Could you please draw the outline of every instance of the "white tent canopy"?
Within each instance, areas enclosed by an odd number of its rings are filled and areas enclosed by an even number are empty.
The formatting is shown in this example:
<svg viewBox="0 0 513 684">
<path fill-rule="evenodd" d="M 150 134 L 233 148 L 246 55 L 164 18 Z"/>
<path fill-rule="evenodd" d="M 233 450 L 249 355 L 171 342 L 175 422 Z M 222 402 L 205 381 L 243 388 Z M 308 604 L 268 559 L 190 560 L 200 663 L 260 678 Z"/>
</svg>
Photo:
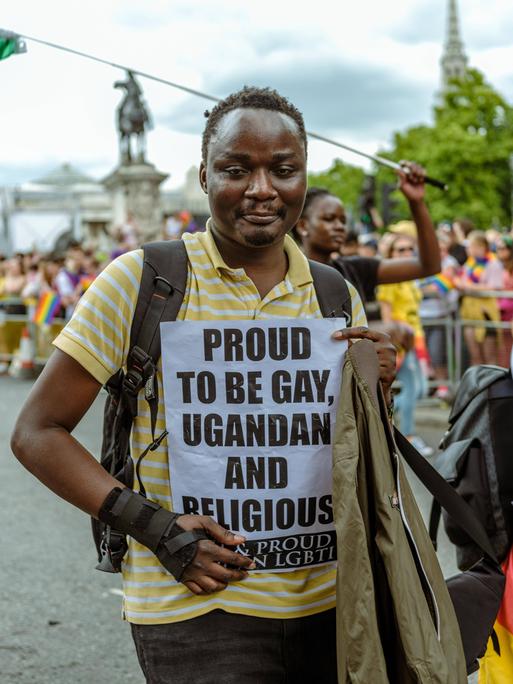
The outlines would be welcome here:
<svg viewBox="0 0 513 684">
<path fill-rule="evenodd" d="M 58 237 L 73 228 L 73 216 L 70 212 L 58 211 L 13 211 L 9 217 L 9 227 L 11 247 L 14 252 L 26 252 L 35 249 L 41 252 L 51 251 Z"/>
</svg>

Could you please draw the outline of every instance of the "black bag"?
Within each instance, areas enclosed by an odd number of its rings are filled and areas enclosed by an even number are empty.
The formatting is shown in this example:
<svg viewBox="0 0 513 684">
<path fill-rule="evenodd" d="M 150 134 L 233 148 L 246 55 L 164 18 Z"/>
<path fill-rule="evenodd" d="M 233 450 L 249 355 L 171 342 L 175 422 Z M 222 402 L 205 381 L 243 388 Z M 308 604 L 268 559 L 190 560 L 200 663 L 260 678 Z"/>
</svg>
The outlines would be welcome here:
<svg viewBox="0 0 513 684">
<path fill-rule="evenodd" d="M 142 277 L 131 329 L 129 350 L 126 370 L 121 369 L 104 385 L 108 393 L 104 411 L 103 436 L 100 464 L 113 476 L 131 489 L 137 476 L 140 493 L 145 496 L 146 492 L 139 475 L 141 463 L 149 451 L 156 449 L 167 435 L 167 430 L 156 436 L 155 431 L 158 407 L 158 395 L 155 373 L 160 354 L 160 322 L 175 320 L 183 300 L 187 280 L 188 260 L 184 242 L 176 241 L 149 243 L 143 246 L 144 255 Z M 350 293 L 346 281 L 334 268 L 310 260 L 310 268 L 319 305 L 324 317 L 345 317 L 347 326 L 351 325 L 352 310 Z M 97 569 L 107 572 L 120 572 L 122 561 L 127 549 L 126 536 L 92 517 L 92 531 L 98 555 Z M 130 436 L 133 422 L 137 414 L 137 396 L 143 388 L 150 411 L 152 442 L 139 457 L 135 466 L 130 453 Z"/>
<path fill-rule="evenodd" d="M 157 448 L 167 434 L 166 430 L 156 437 L 155 432 L 158 407 L 158 395 L 155 375 L 160 353 L 160 322 L 175 320 L 183 300 L 187 280 L 188 260 L 184 243 L 179 241 L 149 243 L 143 246 L 144 256 L 140 288 L 132 322 L 126 370 L 121 369 L 109 379 L 105 386 L 108 394 L 104 410 L 103 434 L 100 463 L 111 475 L 130 488 L 134 486 L 135 474 L 139 481 L 139 492 L 145 496 L 145 489 L 139 477 L 139 470 L 141 462 L 148 452 Z M 91 518 L 93 536 L 98 556 L 97 570 L 114 573 L 120 571 L 123 558 L 127 550 L 126 536 L 97 519 Z M 130 436 L 133 422 L 137 414 L 137 400 L 139 392 L 143 387 L 150 414 L 152 441 L 140 456 L 135 467 L 130 452 Z"/>
<path fill-rule="evenodd" d="M 483 526 L 499 561 L 504 560 L 512 544 L 513 535 L 513 431 L 510 426 L 513 419 L 513 379 L 509 370 L 500 367 L 482 365 L 469 368 L 462 378 L 449 419 L 449 428 L 440 445 L 441 451 L 434 463 L 435 468 L 446 479 L 471 507 Z M 480 558 L 481 550 L 468 535 L 445 510 L 443 516 L 445 529 L 451 542 L 456 545 L 458 567 L 463 570 L 469 568 Z M 430 536 L 435 541 L 441 512 L 438 502 L 433 502 L 430 521 Z"/>
<path fill-rule="evenodd" d="M 399 431 L 395 430 L 395 439 L 401 454 L 420 480 L 433 496 L 438 506 L 442 507 L 468 539 L 479 552 L 479 557 L 475 564 L 467 570 L 447 580 L 447 585 L 455 611 L 459 626 L 465 655 L 468 675 L 476 671 L 479 666 L 478 659 L 484 655 L 489 638 L 494 636 L 493 628 L 500 606 L 505 586 L 505 578 L 485 530 L 470 506 L 441 476 Z M 495 639 L 494 644 L 498 651 L 498 643 Z M 436 548 L 436 538 L 434 542 Z"/>
</svg>

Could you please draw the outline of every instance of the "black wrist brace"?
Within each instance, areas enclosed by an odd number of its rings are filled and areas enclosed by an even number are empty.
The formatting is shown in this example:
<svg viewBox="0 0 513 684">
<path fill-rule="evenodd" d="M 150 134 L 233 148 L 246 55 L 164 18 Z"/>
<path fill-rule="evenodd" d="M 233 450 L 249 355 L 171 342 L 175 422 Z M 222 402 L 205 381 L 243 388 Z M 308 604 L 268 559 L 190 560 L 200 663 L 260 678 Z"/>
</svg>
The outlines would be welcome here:
<svg viewBox="0 0 513 684">
<path fill-rule="evenodd" d="M 114 488 L 106 498 L 102 505 L 98 515 L 99 520 L 105 523 L 114 529 L 130 536 L 153 551 L 164 567 L 179 581 L 185 569 L 193 561 L 197 548 L 197 544 L 199 540 L 208 538 L 205 532 L 201 529 L 185 531 L 176 521 L 180 514 L 171 512 L 127 488 Z"/>
</svg>

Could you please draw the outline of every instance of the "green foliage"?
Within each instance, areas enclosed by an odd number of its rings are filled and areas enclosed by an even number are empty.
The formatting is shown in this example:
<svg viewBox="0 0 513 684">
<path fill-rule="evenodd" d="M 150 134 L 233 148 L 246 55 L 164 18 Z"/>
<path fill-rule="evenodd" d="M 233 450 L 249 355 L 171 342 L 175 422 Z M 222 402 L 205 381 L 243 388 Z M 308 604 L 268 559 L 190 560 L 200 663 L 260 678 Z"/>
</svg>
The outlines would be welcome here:
<svg viewBox="0 0 513 684">
<path fill-rule="evenodd" d="M 434 222 L 449 221 L 458 217 L 471 219 L 479 228 L 511 226 L 512 176 L 510 161 L 513 157 L 513 108 L 485 79 L 479 71 L 470 68 L 464 80 L 454 80 L 435 108 L 433 124 L 416 126 L 394 134 L 391 149 L 379 153 L 396 161 L 403 159 L 415 160 L 424 166 L 430 175 L 446 182 L 450 189 L 445 193 L 428 186 L 427 198 Z M 309 175 L 309 185 L 322 185 L 341 198 L 348 208 L 356 212 L 365 174 L 362 170 L 337 160 L 327 172 Z M 377 179 L 376 205 L 381 209 L 380 187 L 395 180 L 395 174 L 387 168 L 375 168 Z M 409 218 L 409 210 L 401 192 L 392 195 L 397 201 L 396 212 L 400 218 Z"/>
<path fill-rule="evenodd" d="M 349 212 L 354 213 L 358 210 L 358 201 L 365 176 L 365 172 L 360 168 L 343 163 L 340 159 L 335 159 L 331 167 L 327 171 L 315 174 L 309 174 L 308 179 L 308 183 L 309 187 L 316 186 L 324 187 L 341 199 Z"/>
<path fill-rule="evenodd" d="M 394 159 L 414 159 L 426 167 L 429 174 L 446 182 L 449 186 L 448 192 L 444 193 L 432 188 L 428 188 L 428 200 L 433 219 L 437 222 L 462 217 L 470 218 L 476 225 L 484 229 L 493 226 L 507 226 L 511 224 L 511 181 L 510 158 L 513 153 L 513 108 L 485 80 L 482 74 L 476 70 L 469 70 L 466 79 L 459 81 L 455 80 L 434 112 L 434 124 L 430 126 L 416 126 L 394 136 L 392 149 L 387 154 Z M 389 172 L 378 170 L 378 180 L 383 181 L 390 179 Z M 401 203 L 401 211 L 406 217 L 408 213 L 405 203 Z"/>
</svg>

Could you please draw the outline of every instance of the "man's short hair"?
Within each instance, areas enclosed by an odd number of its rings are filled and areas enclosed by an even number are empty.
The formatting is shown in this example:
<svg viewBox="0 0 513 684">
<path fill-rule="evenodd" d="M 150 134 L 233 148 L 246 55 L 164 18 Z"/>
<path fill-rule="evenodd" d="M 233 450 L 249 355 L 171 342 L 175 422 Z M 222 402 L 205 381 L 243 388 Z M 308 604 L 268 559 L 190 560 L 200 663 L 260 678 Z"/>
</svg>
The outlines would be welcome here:
<svg viewBox="0 0 513 684">
<path fill-rule="evenodd" d="M 202 139 L 202 159 L 206 164 L 208 153 L 208 148 L 211 138 L 216 133 L 220 121 L 228 112 L 240 109 L 261 109 L 278 112 L 286 115 L 293 119 L 297 125 L 305 147 L 305 154 L 307 149 L 307 137 L 302 113 L 287 99 L 273 89 L 245 86 L 240 90 L 230 95 L 216 104 L 213 110 L 204 112 L 207 120 Z"/>
</svg>

